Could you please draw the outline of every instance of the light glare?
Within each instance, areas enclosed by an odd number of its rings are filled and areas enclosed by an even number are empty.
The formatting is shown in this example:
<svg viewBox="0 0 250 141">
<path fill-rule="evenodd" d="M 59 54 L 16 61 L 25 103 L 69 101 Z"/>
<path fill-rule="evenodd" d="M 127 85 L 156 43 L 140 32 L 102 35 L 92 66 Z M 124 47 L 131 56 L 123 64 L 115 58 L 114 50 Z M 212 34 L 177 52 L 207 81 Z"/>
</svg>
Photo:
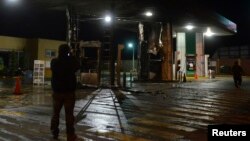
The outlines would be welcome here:
<svg viewBox="0 0 250 141">
<path fill-rule="evenodd" d="M 195 27 L 192 25 L 187 25 L 185 28 L 188 30 L 191 30 Z"/>
<path fill-rule="evenodd" d="M 213 35 L 214 35 L 214 34 L 208 26 L 206 33 L 205 31 L 204 35 L 209 37 Z"/>
<path fill-rule="evenodd" d="M 128 43 L 128 47 L 131 48 L 133 48 L 133 43 Z"/>
<path fill-rule="evenodd" d="M 112 18 L 110 16 L 106 16 L 105 18 L 105 22 L 109 22 L 107 23 L 111 22 Z"/>
<path fill-rule="evenodd" d="M 7 0 L 8 3 L 15 3 L 19 2 L 19 0 Z"/>
<path fill-rule="evenodd" d="M 154 16 L 153 15 L 153 13 L 149 11 L 148 11 L 144 14 L 148 17 Z"/>
</svg>

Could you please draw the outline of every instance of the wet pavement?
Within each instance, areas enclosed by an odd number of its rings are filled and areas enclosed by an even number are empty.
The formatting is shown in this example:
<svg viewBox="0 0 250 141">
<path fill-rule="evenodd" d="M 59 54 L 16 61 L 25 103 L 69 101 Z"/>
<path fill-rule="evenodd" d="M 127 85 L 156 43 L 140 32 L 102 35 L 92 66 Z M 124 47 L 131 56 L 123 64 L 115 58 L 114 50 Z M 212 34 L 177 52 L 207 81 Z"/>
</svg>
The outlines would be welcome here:
<svg viewBox="0 0 250 141">
<path fill-rule="evenodd" d="M 214 79 L 205 79 L 193 81 L 189 81 L 185 83 L 134 83 L 132 88 L 127 90 L 111 89 L 105 88 L 101 89 L 85 88 L 77 90 L 77 99 L 74 111 L 76 118 L 76 132 L 80 140 L 100 140 L 145 141 L 149 140 L 162 141 L 207 141 L 207 125 L 216 124 L 250 124 L 250 78 L 243 78 L 243 83 L 241 88 L 235 88 L 231 77 L 218 77 Z M 50 86 L 41 87 L 29 85 L 22 85 L 22 95 L 13 95 L 14 83 L 2 80 L 0 82 L 0 141 L 46 141 L 51 140 L 49 127 L 52 110 L 51 96 L 52 92 Z M 61 113 L 60 126 L 61 131 L 59 137 L 61 141 L 66 141 L 64 111 L 63 109 Z"/>
</svg>

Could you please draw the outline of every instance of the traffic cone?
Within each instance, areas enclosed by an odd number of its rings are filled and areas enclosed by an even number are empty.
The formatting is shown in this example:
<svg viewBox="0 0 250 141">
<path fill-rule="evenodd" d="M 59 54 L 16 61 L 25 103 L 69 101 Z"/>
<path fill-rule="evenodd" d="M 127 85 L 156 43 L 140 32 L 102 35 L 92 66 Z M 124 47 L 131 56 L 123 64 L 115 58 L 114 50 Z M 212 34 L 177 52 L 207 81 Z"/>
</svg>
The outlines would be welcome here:
<svg viewBox="0 0 250 141">
<path fill-rule="evenodd" d="M 198 77 L 198 76 L 195 72 L 195 78 L 197 81 Z"/>
<path fill-rule="evenodd" d="M 17 95 L 21 94 L 21 82 L 20 77 L 16 77 L 15 87 L 14 94 Z"/>
</svg>

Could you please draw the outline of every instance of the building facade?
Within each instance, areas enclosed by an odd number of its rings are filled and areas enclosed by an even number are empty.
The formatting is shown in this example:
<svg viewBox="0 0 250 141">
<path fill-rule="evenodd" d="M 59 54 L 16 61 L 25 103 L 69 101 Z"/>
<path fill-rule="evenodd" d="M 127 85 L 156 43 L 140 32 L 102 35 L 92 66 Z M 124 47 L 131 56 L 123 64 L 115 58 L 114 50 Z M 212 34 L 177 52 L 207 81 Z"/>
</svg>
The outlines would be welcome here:
<svg viewBox="0 0 250 141">
<path fill-rule="evenodd" d="M 231 74 L 231 69 L 235 61 L 238 61 L 239 63 L 242 67 L 244 71 L 244 75 L 250 76 L 250 46 L 244 45 L 246 46 L 232 46 L 222 47 L 218 48 L 211 60 L 215 62 L 216 62 L 216 66 L 214 67 L 218 75 L 219 74 Z"/>
<path fill-rule="evenodd" d="M 31 39 L 14 37 L 4 36 L 0 36 L 0 43 L 1 41 L 0 48 L 0 57 L 3 59 L 4 63 L 3 63 L 5 68 L 8 69 L 12 67 L 14 67 L 15 70 L 19 67 L 24 69 L 33 70 L 34 60 L 43 60 L 46 62 L 45 77 L 45 78 L 51 76 L 50 67 L 50 62 L 52 58 L 57 56 L 58 50 L 59 45 L 67 42 L 63 41 L 54 40 L 46 39 L 40 39 L 42 38 L 35 39 Z"/>
</svg>

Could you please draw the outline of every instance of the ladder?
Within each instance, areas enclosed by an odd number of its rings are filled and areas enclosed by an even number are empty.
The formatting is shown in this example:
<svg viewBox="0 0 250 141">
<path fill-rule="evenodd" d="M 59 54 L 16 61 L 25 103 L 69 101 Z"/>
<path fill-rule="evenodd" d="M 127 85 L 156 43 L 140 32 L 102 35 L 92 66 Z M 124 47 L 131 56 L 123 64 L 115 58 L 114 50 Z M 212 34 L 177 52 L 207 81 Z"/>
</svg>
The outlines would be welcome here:
<svg viewBox="0 0 250 141">
<path fill-rule="evenodd" d="M 100 53 L 100 73 L 99 71 L 100 77 L 100 86 L 108 87 L 114 85 L 114 67 L 115 69 L 114 62 L 114 55 L 113 40 L 113 31 L 112 27 L 106 27 L 106 30 L 105 28 L 104 33 L 102 45 Z"/>
</svg>

